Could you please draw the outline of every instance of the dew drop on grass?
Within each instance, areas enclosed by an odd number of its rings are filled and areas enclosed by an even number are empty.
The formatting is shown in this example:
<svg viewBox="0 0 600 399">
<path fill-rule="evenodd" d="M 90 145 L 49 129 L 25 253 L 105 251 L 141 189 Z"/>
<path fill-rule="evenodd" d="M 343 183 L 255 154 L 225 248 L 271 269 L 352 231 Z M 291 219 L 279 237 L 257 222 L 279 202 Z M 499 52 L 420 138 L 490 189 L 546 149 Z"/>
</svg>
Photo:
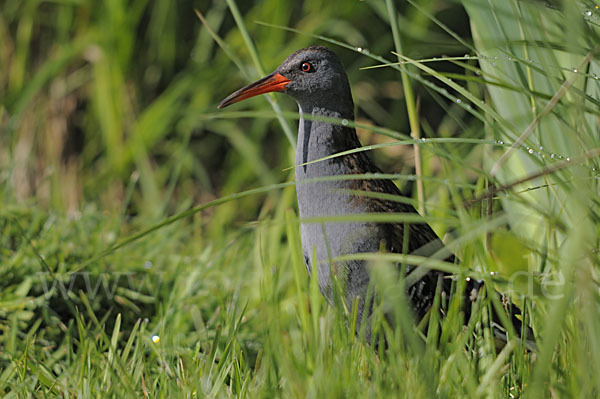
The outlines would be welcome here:
<svg viewBox="0 0 600 399">
<path fill-rule="evenodd" d="M 363 48 L 359 47 L 357 47 L 357 51 L 360 52 L 364 51 L 363 50 Z"/>
<path fill-rule="evenodd" d="M 584 16 L 591 17 L 592 15 L 592 11 L 588 10 L 586 10 L 584 14 L 586 15 Z"/>
<path fill-rule="evenodd" d="M 528 148 L 528 152 L 529 154 L 533 154 L 534 151 L 532 150 L 534 149 Z"/>
<path fill-rule="evenodd" d="M 348 121 L 347 119 L 342 119 L 341 123 L 343 126 L 347 126 L 349 122 Z"/>
<path fill-rule="evenodd" d="M 551 160 L 552 159 L 554 159 L 556 155 L 553 153 L 550 155 Z"/>
<path fill-rule="evenodd" d="M 571 160 L 570 157 L 567 157 L 566 160 L 568 162 L 572 161 Z"/>
<path fill-rule="evenodd" d="M 151 338 L 154 343 L 158 343 L 160 341 L 160 337 L 157 335 L 153 335 L 152 338 Z"/>
<path fill-rule="evenodd" d="M 461 99 L 456 99 L 456 103 L 460 104 L 462 102 Z"/>
</svg>

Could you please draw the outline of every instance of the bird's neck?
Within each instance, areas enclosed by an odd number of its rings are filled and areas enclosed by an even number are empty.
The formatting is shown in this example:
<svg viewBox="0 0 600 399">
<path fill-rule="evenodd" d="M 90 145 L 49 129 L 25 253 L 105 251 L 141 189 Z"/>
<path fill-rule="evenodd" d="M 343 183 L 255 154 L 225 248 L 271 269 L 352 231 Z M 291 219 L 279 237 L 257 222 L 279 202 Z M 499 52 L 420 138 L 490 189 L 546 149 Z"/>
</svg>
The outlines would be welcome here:
<svg viewBox="0 0 600 399">
<path fill-rule="evenodd" d="M 356 135 L 355 128 L 344 126 L 343 121 L 354 122 L 353 110 L 335 110 L 314 105 L 305 105 L 299 104 L 300 113 L 296 159 L 296 179 L 344 174 L 339 161 L 335 159 L 306 164 L 343 151 L 359 147 L 360 143 Z M 324 121 L 319 118 L 328 118 L 341 119 L 341 124 Z"/>
</svg>

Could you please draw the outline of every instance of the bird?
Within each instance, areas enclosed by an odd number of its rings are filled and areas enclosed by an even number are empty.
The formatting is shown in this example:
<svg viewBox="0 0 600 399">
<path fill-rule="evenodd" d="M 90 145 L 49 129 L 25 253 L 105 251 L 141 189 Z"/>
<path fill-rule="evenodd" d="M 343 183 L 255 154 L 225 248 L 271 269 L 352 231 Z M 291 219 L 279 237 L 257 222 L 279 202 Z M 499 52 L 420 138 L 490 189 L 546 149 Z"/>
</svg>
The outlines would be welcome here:
<svg viewBox="0 0 600 399">
<path fill-rule="evenodd" d="M 299 122 L 295 166 L 295 175 L 298 209 L 301 220 L 363 214 L 388 213 L 419 214 L 411 204 L 390 200 L 386 195 L 401 196 L 400 190 L 390 179 L 342 178 L 351 175 L 377 174 L 382 172 L 363 151 L 350 151 L 361 147 L 356 131 L 347 121 L 354 121 L 354 105 L 349 81 L 340 58 L 331 50 L 323 46 L 308 46 L 289 55 L 273 73 L 230 94 L 218 105 L 219 109 L 264 93 L 279 92 L 286 94 L 295 100 L 299 109 Z M 368 262 L 364 260 L 330 261 L 340 256 L 382 251 L 430 256 L 443 253 L 445 263 L 457 263 L 455 255 L 445 248 L 443 242 L 426 222 L 406 223 L 326 220 L 320 223 L 301 223 L 301 237 L 303 254 L 308 273 L 315 269 L 320 291 L 330 304 L 334 304 L 335 280 L 340 281 L 347 310 L 356 303 L 358 323 L 368 319 L 372 310 L 369 286 L 371 279 Z M 440 270 L 429 269 L 405 291 L 415 321 L 421 320 L 433 306 L 438 284 L 444 297 L 450 298 L 453 276 Z M 467 278 L 464 303 L 465 319 L 469 319 L 472 305 L 483 288 L 483 281 Z M 517 333 L 521 332 L 522 324 L 518 308 L 511 306 L 509 317 Z M 507 340 L 506 332 L 498 316 L 494 314 L 495 334 Z M 406 273 L 414 272 L 418 267 L 408 265 Z M 370 340 L 370 329 L 367 325 L 366 337 Z M 361 195 L 361 192 L 383 194 Z M 528 335 L 532 335 L 528 326 Z"/>
</svg>

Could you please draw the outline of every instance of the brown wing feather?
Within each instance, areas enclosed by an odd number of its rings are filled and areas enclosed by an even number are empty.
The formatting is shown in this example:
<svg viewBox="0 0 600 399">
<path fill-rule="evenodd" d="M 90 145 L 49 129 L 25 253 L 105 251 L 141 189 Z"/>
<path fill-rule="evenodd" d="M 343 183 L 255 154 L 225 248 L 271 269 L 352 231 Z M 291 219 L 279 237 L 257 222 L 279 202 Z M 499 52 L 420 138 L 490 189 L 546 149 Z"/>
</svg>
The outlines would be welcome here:
<svg viewBox="0 0 600 399">
<path fill-rule="evenodd" d="M 445 300 L 449 299 L 452 287 L 452 279 L 450 274 L 437 270 L 430 270 L 418 281 L 407 289 L 407 293 L 412 305 L 415 316 L 419 321 L 433 305 L 438 282 L 441 278 L 441 287 Z M 377 213 L 418 213 L 412 205 L 385 199 L 356 195 L 354 200 L 362 202 L 362 206 L 370 212 Z M 408 252 L 412 252 L 435 240 L 439 240 L 438 236 L 427 223 L 412 223 L 407 225 L 409 229 Z M 401 196 L 400 190 L 391 180 L 383 179 L 358 179 L 352 181 L 350 186 L 352 190 L 372 192 L 396 195 Z M 383 173 L 362 151 L 344 156 L 343 161 L 348 170 L 356 174 L 375 173 Z M 385 230 L 384 236 L 390 241 L 385 243 L 388 251 L 402 254 L 404 245 L 404 231 L 405 225 L 400 223 L 386 223 L 382 225 Z M 477 298 L 479 292 L 484 286 L 483 282 L 474 279 L 470 279 L 466 282 L 464 307 L 465 321 L 470 319 L 472 304 Z M 518 317 L 522 313 L 515 305 L 506 310 L 517 333 L 520 333 L 522 324 Z M 457 258 L 451 253 L 444 261 L 455 264 Z M 493 309 L 492 320 L 499 325 L 501 320 Z M 528 326 L 526 332 L 526 339 L 532 340 L 534 335 Z"/>
</svg>

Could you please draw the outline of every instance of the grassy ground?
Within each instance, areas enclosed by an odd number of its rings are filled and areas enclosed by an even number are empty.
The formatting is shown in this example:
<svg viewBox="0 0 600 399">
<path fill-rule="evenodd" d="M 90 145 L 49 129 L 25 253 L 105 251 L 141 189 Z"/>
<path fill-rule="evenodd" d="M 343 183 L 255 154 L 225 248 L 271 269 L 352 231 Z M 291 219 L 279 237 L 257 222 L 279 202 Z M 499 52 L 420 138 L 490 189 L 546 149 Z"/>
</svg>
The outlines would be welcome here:
<svg viewBox="0 0 600 399">
<path fill-rule="evenodd" d="M 485 1 L 327 2 L 308 0 L 285 7 L 275 0 L 255 2 L 216 2 L 106 1 L 102 5 L 86 0 L 74 2 L 3 1 L 0 5 L 0 297 L 0 395 L 7 397 L 447 397 L 598 397 L 600 390 L 599 290 L 599 122 L 598 6 L 590 2 Z M 374 255 L 376 289 L 389 301 L 375 308 L 379 336 L 387 336 L 388 348 L 363 343 L 347 326 L 344 310 L 328 307 L 304 269 L 300 246 L 292 170 L 296 107 L 283 96 L 254 100 L 225 112 L 217 112 L 216 103 L 232 91 L 274 69 L 291 51 L 312 43 L 326 44 L 341 56 L 347 68 L 357 106 L 359 136 L 383 170 L 394 174 L 397 183 L 463 261 L 463 267 L 440 264 L 464 275 L 483 276 L 525 309 L 539 344 L 534 357 L 514 338 L 500 353 L 495 351 L 487 316 L 494 303 L 484 300 L 465 329 L 453 303 L 445 320 L 434 314 L 417 329 L 412 326 L 385 254 Z M 401 326 L 392 330 L 380 316 L 387 306 L 397 313 Z"/>
</svg>

